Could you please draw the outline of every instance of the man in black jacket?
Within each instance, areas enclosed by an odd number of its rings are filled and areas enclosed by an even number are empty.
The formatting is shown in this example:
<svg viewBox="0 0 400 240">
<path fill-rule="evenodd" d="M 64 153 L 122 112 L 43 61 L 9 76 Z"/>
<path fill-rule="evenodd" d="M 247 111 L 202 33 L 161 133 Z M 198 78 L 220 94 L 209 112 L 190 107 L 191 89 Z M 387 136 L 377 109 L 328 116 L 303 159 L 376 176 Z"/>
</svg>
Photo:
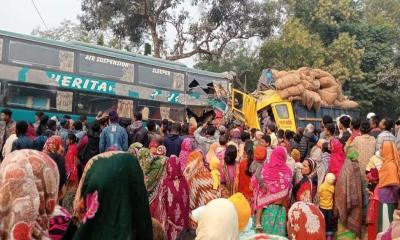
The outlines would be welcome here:
<svg viewBox="0 0 400 240">
<path fill-rule="evenodd" d="M 142 115 L 139 111 L 134 114 L 134 121 L 127 129 L 129 140 L 129 146 L 133 143 L 138 142 L 142 144 L 143 146 L 147 148 L 149 146 L 149 142 L 148 131 L 144 126 L 142 120 Z"/>
<path fill-rule="evenodd" d="M 28 126 L 27 122 L 23 121 L 21 121 L 16 124 L 16 134 L 18 138 L 18 139 L 15 140 L 12 145 L 12 151 L 24 149 L 33 149 L 33 141 L 26 135 L 28 127 Z"/>
</svg>

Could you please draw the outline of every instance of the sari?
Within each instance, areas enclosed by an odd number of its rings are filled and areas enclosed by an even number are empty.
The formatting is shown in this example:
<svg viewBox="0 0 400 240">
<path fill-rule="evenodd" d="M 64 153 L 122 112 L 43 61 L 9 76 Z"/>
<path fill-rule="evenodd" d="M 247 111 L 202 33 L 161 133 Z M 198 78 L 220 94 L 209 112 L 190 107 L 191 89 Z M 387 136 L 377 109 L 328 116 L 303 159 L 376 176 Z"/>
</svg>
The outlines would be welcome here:
<svg viewBox="0 0 400 240">
<path fill-rule="evenodd" d="M 49 156 L 56 162 L 59 172 L 60 179 L 59 184 L 59 191 L 63 187 L 67 180 L 65 165 L 65 161 L 63 155 L 64 148 L 63 147 L 63 141 L 61 137 L 56 135 L 54 135 L 49 138 L 48 139 L 45 144 L 42 151 Z"/>
<path fill-rule="evenodd" d="M 288 213 L 288 220 L 287 224 L 288 234 L 291 239 L 312 240 L 325 240 L 325 223 L 324 216 L 316 205 L 304 201 L 300 201 L 294 203 L 291 207 Z"/>
<path fill-rule="evenodd" d="M 293 197 L 295 201 L 304 201 L 309 202 L 311 203 L 315 197 L 316 193 L 316 189 L 317 181 L 318 181 L 317 176 L 315 173 L 316 164 L 314 160 L 310 159 L 306 159 L 303 161 L 307 161 L 309 162 L 310 172 L 308 175 L 303 175 L 297 183 L 295 182 L 293 189 Z M 297 169 L 297 171 L 301 171 L 301 169 Z"/>
<path fill-rule="evenodd" d="M 72 218 L 71 214 L 64 208 L 58 205 L 57 205 L 50 219 L 49 226 L 49 235 L 52 240 L 61 240 L 63 237 L 65 233 Z"/>
<path fill-rule="evenodd" d="M 221 180 L 220 189 L 222 197 L 227 198 L 228 198 L 234 194 L 238 191 L 239 175 L 239 164 L 236 163 L 232 165 L 228 165 L 224 163 L 223 168 L 221 176 Z"/>
<path fill-rule="evenodd" d="M 152 223 L 150 215 L 148 199 L 146 193 L 143 174 L 138 163 L 137 159 L 130 154 L 118 151 L 113 151 L 100 154 L 92 158 L 87 164 L 77 190 L 74 202 L 74 217 L 78 228 L 71 239 L 117 239 L 121 240 L 134 239 L 152 240 Z"/>
<path fill-rule="evenodd" d="M 251 188 L 251 177 L 246 174 L 247 168 L 247 163 L 248 159 L 246 155 L 245 155 L 243 160 L 240 162 L 239 167 L 239 173 L 238 188 L 238 192 L 242 193 L 251 204 L 253 200 L 253 191 Z"/>
<path fill-rule="evenodd" d="M 334 138 L 335 139 L 332 139 L 330 143 L 331 149 L 331 157 L 328 169 L 328 172 L 335 174 L 336 179 L 338 179 L 340 171 L 343 165 L 346 158 L 343 148 L 343 146 L 338 139 Z"/>
<path fill-rule="evenodd" d="M 0 167 L 0 223 L 1 227 L 0 232 L 0 239 L 48 239 L 48 234 L 49 222 L 57 202 L 59 182 L 59 175 L 57 167 L 54 161 L 44 153 L 33 150 L 19 150 L 11 153 L 4 159 Z"/>
<path fill-rule="evenodd" d="M 72 144 L 68 146 L 68 149 L 65 158 L 65 166 L 68 179 L 68 181 L 74 185 L 76 185 L 78 181 L 78 153 L 77 146 L 76 144 Z"/>
<path fill-rule="evenodd" d="M 161 192 L 159 198 L 159 220 L 167 235 L 167 240 L 175 240 L 181 232 L 189 226 L 189 191 L 187 182 L 182 173 L 179 160 L 176 156 L 172 155 L 167 162 L 167 173 L 161 185 Z"/>
<path fill-rule="evenodd" d="M 190 138 L 185 138 L 182 142 L 181 147 L 181 151 L 179 155 L 179 160 L 182 173 L 183 172 L 186 166 L 187 159 L 190 153 L 193 149 L 192 143 L 192 139 Z"/>
</svg>

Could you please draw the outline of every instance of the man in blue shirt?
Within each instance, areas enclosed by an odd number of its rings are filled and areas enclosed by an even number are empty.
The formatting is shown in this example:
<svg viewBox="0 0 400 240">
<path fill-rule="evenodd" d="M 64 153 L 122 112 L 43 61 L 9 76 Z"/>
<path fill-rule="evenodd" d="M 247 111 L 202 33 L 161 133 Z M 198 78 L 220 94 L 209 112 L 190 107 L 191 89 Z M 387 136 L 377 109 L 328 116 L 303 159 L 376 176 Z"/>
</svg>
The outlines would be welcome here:
<svg viewBox="0 0 400 240">
<path fill-rule="evenodd" d="M 103 129 L 100 136 L 99 149 L 101 153 L 106 151 L 111 148 L 115 148 L 122 151 L 127 151 L 128 149 L 128 136 L 127 132 L 124 128 L 119 125 L 119 117 L 117 113 L 118 112 L 112 111 L 109 114 L 109 126 Z"/>
<path fill-rule="evenodd" d="M 28 127 L 28 123 L 24 121 L 21 121 L 16 124 L 16 134 L 18 138 L 18 139 L 15 140 L 12 145 L 12 151 L 24 149 L 33 149 L 33 141 L 26 135 Z"/>
</svg>

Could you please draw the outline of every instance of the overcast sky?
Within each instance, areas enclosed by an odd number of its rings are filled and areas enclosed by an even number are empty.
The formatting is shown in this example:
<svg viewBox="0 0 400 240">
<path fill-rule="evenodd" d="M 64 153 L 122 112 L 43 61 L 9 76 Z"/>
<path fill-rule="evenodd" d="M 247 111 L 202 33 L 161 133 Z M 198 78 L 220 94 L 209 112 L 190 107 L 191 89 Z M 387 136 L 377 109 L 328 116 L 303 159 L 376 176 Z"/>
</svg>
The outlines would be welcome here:
<svg viewBox="0 0 400 240">
<path fill-rule="evenodd" d="M 32 0 L 0 0 L 2 3 L 0 9 L 0 29 L 3 30 L 26 34 L 30 34 L 34 28 L 40 26 L 42 30 L 45 28 L 40 18 L 33 5 Z M 81 11 L 81 0 L 33 0 L 40 12 L 47 26 L 51 28 L 58 26 L 64 19 L 72 20 L 77 22 L 77 16 Z M 191 67 L 194 63 L 193 59 L 182 60 L 182 62 Z"/>
</svg>

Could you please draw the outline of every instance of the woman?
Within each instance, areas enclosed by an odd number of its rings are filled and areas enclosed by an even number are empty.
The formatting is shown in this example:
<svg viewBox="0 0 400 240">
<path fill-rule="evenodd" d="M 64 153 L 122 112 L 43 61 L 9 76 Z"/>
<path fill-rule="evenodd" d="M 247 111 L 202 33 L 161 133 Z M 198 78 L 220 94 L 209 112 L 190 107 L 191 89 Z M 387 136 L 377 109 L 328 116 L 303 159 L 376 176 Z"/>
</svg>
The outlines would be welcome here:
<svg viewBox="0 0 400 240">
<path fill-rule="evenodd" d="M 186 163 L 188 156 L 193 149 L 192 145 L 192 141 L 194 141 L 190 138 L 185 138 L 182 142 L 181 147 L 181 151 L 179 155 L 179 160 L 181 168 L 182 173 L 183 172 L 186 166 Z"/>
<path fill-rule="evenodd" d="M 296 202 L 298 201 L 302 201 L 311 202 L 314 198 L 316 193 L 317 177 L 312 175 L 316 167 L 316 164 L 314 160 L 310 159 L 305 159 L 302 164 L 301 173 L 302 177 L 300 181 L 296 183 L 295 184 L 293 190 L 293 197 Z"/>
<path fill-rule="evenodd" d="M 80 142 L 79 145 L 84 145 L 84 146 L 79 154 L 80 164 L 81 164 L 80 169 L 80 176 L 84 169 L 87 162 L 93 157 L 100 153 L 99 149 L 100 133 L 101 130 L 98 121 L 94 121 L 89 127 L 87 135 L 84 136 Z"/>
<path fill-rule="evenodd" d="M 362 215 L 363 201 L 362 190 L 361 175 L 358 160 L 358 153 L 350 149 L 335 186 L 334 202 L 335 207 L 334 212 L 339 216 L 338 225 L 338 232 L 337 234 L 339 239 L 356 239 L 356 237 L 361 237 Z"/>
<path fill-rule="evenodd" d="M 189 191 L 187 182 L 182 173 L 179 160 L 176 156 L 172 155 L 167 162 L 167 173 L 161 185 L 161 190 L 159 198 L 159 220 L 167 234 L 167 240 L 175 240 L 180 233 L 189 226 Z"/>
<path fill-rule="evenodd" d="M 262 172 L 262 178 L 265 184 L 266 192 L 261 194 L 258 198 L 257 201 L 256 209 L 263 209 L 262 214 L 262 228 L 264 233 L 282 236 L 286 236 L 286 206 L 288 202 L 289 191 L 291 187 L 291 181 L 293 176 L 292 172 L 286 164 L 286 160 L 287 156 L 285 148 L 278 145 L 271 154 L 269 163 L 264 166 Z"/>
<path fill-rule="evenodd" d="M 314 240 L 325 240 L 325 221 L 323 215 L 317 206 L 308 202 L 300 201 L 293 204 L 290 209 L 288 213 L 288 220 L 287 224 L 288 234 L 289 239 Z"/>
<path fill-rule="evenodd" d="M 222 165 L 221 174 L 221 193 L 222 197 L 228 198 L 229 197 L 236 193 L 238 188 L 238 178 L 239 172 L 238 165 L 236 162 L 237 154 L 237 150 L 236 146 L 232 145 L 228 145 L 225 152 L 224 160 L 224 164 Z"/>
<path fill-rule="evenodd" d="M 217 142 L 215 142 L 210 145 L 209 150 L 206 155 L 206 159 L 207 163 L 210 163 L 212 158 L 215 157 L 217 157 L 216 151 L 219 146 L 219 143 Z"/>
<path fill-rule="evenodd" d="M 235 207 L 231 201 L 221 198 L 213 200 L 207 204 L 199 219 L 198 224 L 196 231 L 196 240 L 229 240 L 238 239 L 239 235 L 238 216 Z"/>
<path fill-rule="evenodd" d="M 65 165 L 64 161 L 65 161 L 63 156 L 64 152 L 63 144 L 61 136 L 53 135 L 46 142 L 43 148 L 43 152 L 52 158 L 56 163 L 59 170 L 60 180 L 60 184 L 64 185 L 67 179 Z"/>
<path fill-rule="evenodd" d="M 338 139 L 334 138 L 332 138 L 330 142 L 331 157 L 328 169 L 328 172 L 335 174 L 336 179 L 338 179 L 340 171 L 344 163 L 346 157 L 343 148 L 343 146 Z"/>
<path fill-rule="evenodd" d="M 210 171 L 205 167 L 202 153 L 198 149 L 189 154 L 187 164 L 185 169 L 183 173 L 187 181 L 189 189 L 190 207 L 190 212 L 198 208 L 198 207 L 206 205 L 210 201 L 219 197 L 218 191 L 213 189 L 213 180 Z"/>
<path fill-rule="evenodd" d="M 76 231 L 73 235 L 72 239 L 118 239 L 122 240 L 129 239 L 135 239 L 152 240 L 152 225 L 149 208 L 148 200 L 144 183 L 144 177 L 139 165 L 137 159 L 128 153 L 115 151 L 113 152 L 107 152 L 96 156 L 88 162 L 80 182 L 78 188 L 74 203 L 75 216 L 75 224 L 78 226 Z"/>
<path fill-rule="evenodd" d="M 59 174 L 56 165 L 53 160 L 44 153 L 33 150 L 19 150 L 11 153 L 4 159 L 0 167 L 0 222 L 1 228 L 0 235 L 0 239 L 48 239 L 49 220 L 57 201 L 59 184 Z"/>
<path fill-rule="evenodd" d="M 379 192 L 379 209 L 378 228 L 378 232 L 384 232 L 389 228 L 389 224 L 393 221 L 393 214 L 395 209 L 396 209 L 398 197 L 397 194 L 400 184 L 400 168 L 398 151 L 395 143 L 390 141 L 384 141 L 381 146 L 380 153 L 382 162 L 382 166 L 379 170 L 379 180 L 378 184 Z"/>
<path fill-rule="evenodd" d="M 254 153 L 253 143 L 250 139 L 245 142 L 244 152 L 245 152 L 243 160 L 240 162 L 239 167 L 239 175 L 238 192 L 241 192 L 246 198 L 251 204 L 252 202 L 253 196 L 253 192 L 250 188 L 251 178 L 252 177 L 250 172 L 249 171 L 250 166 L 253 161 Z"/>
<path fill-rule="evenodd" d="M 379 170 L 382 165 L 382 161 L 378 152 L 371 157 L 367 165 L 365 172 L 366 172 L 366 176 L 368 183 L 368 189 L 369 195 L 367 212 L 366 221 L 368 232 L 368 240 L 375 240 L 377 236 L 378 232 L 378 227 L 379 205 L 379 189 L 380 188 L 376 187 L 379 181 Z"/>
</svg>

